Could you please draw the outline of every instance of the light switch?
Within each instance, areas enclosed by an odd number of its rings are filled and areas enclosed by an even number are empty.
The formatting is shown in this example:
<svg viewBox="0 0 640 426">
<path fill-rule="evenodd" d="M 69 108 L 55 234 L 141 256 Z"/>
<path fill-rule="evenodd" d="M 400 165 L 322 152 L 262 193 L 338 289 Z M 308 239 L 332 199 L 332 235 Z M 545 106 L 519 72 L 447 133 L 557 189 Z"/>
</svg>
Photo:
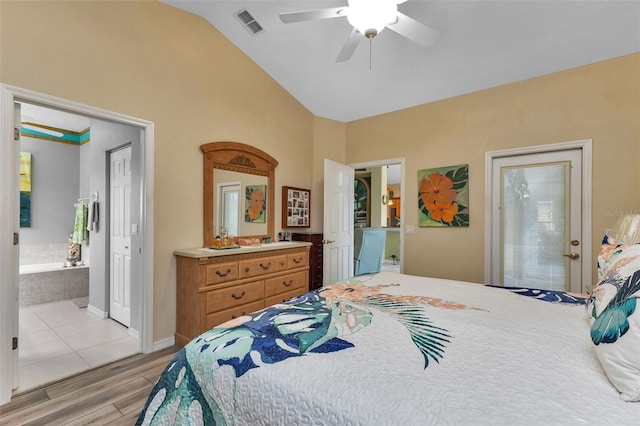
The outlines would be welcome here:
<svg viewBox="0 0 640 426">
<path fill-rule="evenodd" d="M 407 225 L 406 230 L 406 234 L 414 234 L 415 232 L 415 230 L 414 225 Z"/>
<path fill-rule="evenodd" d="M 131 235 L 136 236 L 138 235 L 138 225 L 136 224 L 132 224 L 131 227 Z"/>
</svg>

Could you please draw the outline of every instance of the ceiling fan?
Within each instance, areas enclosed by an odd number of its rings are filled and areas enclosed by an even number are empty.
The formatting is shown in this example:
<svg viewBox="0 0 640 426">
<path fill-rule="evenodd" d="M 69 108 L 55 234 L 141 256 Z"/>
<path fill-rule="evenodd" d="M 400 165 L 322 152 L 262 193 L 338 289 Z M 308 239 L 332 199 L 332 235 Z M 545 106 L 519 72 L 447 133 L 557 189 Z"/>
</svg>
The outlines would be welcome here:
<svg viewBox="0 0 640 426">
<path fill-rule="evenodd" d="M 353 28 L 347 40 L 336 58 L 336 62 L 344 62 L 351 58 L 359 43 L 362 35 L 370 41 L 380 33 L 384 28 L 388 28 L 421 46 L 426 47 L 433 43 L 439 36 L 439 32 L 398 11 L 396 6 L 408 0 L 347 0 L 347 6 L 303 11 L 280 13 L 280 18 L 283 23 L 292 23 L 333 18 L 346 17 Z"/>
</svg>

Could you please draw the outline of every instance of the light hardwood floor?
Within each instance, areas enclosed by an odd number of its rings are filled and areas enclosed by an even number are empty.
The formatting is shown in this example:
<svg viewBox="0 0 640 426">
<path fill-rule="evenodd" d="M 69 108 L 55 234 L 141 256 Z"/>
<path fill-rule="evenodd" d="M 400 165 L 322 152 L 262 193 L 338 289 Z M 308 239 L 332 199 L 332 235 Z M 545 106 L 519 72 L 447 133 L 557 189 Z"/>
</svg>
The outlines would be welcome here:
<svg viewBox="0 0 640 426">
<path fill-rule="evenodd" d="M 15 396 L 10 402 L 0 407 L 0 425 L 133 425 L 160 373 L 179 349 L 176 346 L 146 355 L 139 354 Z"/>
</svg>

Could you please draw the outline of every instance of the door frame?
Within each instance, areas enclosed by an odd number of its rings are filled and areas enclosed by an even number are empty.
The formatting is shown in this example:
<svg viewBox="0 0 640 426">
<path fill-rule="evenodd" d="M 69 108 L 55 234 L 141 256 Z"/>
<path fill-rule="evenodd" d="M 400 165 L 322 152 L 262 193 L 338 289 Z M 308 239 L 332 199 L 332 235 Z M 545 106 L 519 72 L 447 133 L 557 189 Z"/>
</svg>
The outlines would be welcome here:
<svg viewBox="0 0 640 426">
<path fill-rule="evenodd" d="M 391 165 L 400 165 L 400 183 L 400 200 L 406 200 L 405 195 L 406 186 L 405 177 L 405 169 L 406 165 L 404 156 L 399 158 L 396 158 L 366 162 L 352 163 L 347 164 L 350 168 L 357 169 L 373 167 L 379 167 Z M 404 273 L 404 255 L 405 243 L 404 245 L 405 213 L 406 209 L 402 208 L 400 214 L 400 226 L 399 230 L 400 244 L 400 257 L 399 259 L 400 273 Z M 353 259 L 351 259 L 352 263 Z"/>
<path fill-rule="evenodd" d="M 13 164 L 15 149 L 13 134 L 14 102 L 24 102 L 107 120 L 140 128 L 143 154 L 141 160 L 142 173 L 140 221 L 143 233 L 141 244 L 142 248 L 142 293 L 141 308 L 142 312 L 140 336 L 141 352 L 146 353 L 154 351 L 153 336 L 153 292 L 154 192 L 154 123 L 141 119 L 6 84 L 0 84 L 0 170 L 2 170 L 2 183 L 0 187 L 0 199 L 4 200 L 0 214 L 0 295 L 0 401 L 2 405 L 11 399 L 14 382 L 12 373 L 15 369 L 11 344 L 17 325 L 13 323 L 18 317 L 17 251 L 13 243 L 13 233 L 18 231 L 16 217 L 18 199 L 15 185 L 17 177 L 13 176 L 17 166 Z"/>
<path fill-rule="evenodd" d="M 584 260 L 582 266 L 581 288 L 583 293 L 591 285 L 592 269 L 591 254 L 592 244 L 592 139 L 586 139 L 573 141 L 494 151 L 485 152 L 485 249 L 484 284 L 491 284 L 493 259 L 492 254 L 492 237 L 493 233 L 492 210 L 496 200 L 493 199 L 493 160 L 503 157 L 561 151 L 572 149 L 580 149 L 582 153 L 582 216 L 581 221 L 582 245 L 582 256 Z"/>
</svg>

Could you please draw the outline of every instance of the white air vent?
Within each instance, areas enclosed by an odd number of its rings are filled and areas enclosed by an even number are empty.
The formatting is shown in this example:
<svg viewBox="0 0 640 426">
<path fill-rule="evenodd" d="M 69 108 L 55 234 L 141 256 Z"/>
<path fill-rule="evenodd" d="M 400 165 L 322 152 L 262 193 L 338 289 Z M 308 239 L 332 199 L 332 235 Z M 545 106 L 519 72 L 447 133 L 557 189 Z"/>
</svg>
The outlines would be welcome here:
<svg viewBox="0 0 640 426">
<path fill-rule="evenodd" d="M 264 29 L 246 9 L 238 11 L 235 15 L 236 17 L 251 34 L 255 36 L 264 31 Z"/>
</svg>

